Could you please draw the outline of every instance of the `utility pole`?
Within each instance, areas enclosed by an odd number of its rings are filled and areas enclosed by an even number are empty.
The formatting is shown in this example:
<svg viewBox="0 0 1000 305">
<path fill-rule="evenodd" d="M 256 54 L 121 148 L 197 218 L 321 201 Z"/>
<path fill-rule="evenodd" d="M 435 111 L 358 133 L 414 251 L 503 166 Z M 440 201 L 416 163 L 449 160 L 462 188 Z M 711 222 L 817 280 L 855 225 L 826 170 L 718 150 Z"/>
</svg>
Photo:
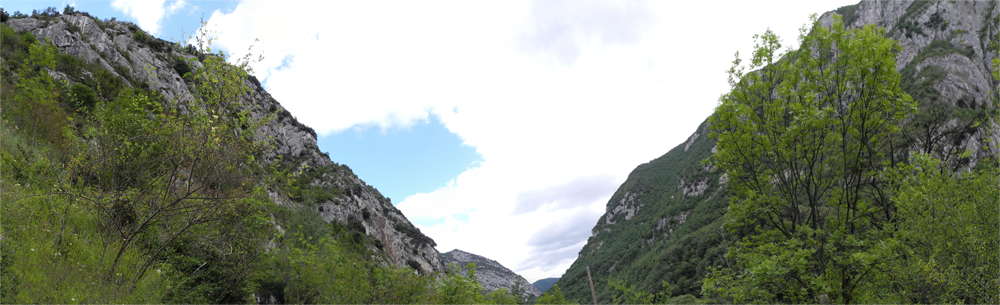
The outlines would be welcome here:
<svg viewBox="0 0 1000 305">
<path fill-rule="evenodd" d="M 597 304 L 597 299 L 594 285 L 592 280 L 591 273 L 589 266 L 586 267 L 587 272 L 589 287 L 591 292 L 592 298 L 592 304 L 596 305 Z"/>
</svg>

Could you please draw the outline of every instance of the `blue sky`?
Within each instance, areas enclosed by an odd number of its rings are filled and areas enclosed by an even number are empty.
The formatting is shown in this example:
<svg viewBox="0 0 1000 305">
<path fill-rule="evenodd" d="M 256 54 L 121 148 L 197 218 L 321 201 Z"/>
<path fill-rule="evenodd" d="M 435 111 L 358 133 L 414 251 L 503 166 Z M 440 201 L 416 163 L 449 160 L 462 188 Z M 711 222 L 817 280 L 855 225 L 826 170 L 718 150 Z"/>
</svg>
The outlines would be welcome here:
<svg viewBox="0 0 1000 305">
<path fill-rule="evenodd" d="M 445 252 L 457 248 L 492 258 L 531 280 L 560 276 L 576 258 L 615 190 L 636 166 L 657 157 L 687 139 L 716 106 L 719 96 L 728 90 L 726 74 L 735 53 L 750 54 L 754 35 L 771 28 L 788 47 L 795 47 L 799 28 L 809 20 L 809 14 L 827 12 L 858 0 L 803 1 L 795 0 L 721 1 L 590 0 L 515 0 L 493 1 L 443 0 L 409 1 L 210 0 L 6 1 L 1 6 L 10 11 L 54 6 L 60 9 L 68 2 L 99 17 L 135 21 L 141 28 L 176 42 L 196 31 L 203 17 L 215 39 L 213 47 L 240 58 L 250 46 L 265 58 L 251 65 L 270 93 L 299 120 L 317 131 L 321 148 L 393 200 L 397 207 Z"/>
<path fill-rule="evenodd" d="M 319 137 L 320 148 L 329 153 L 334 161 L 349 165 L 355 173 L 368 183 L 374 186 L 395 203 L 400 202 L 408 196 L 421 192 L 429 192 L 444 186 L 449 181 L 468 168 L 475 165 L 481 159 L 472 147 L 463 144 L 460 139 L 445 128 L 438 119 L 433 117 L 428 120 L 416 122 L 411 126 L 386 129 L 372 125 L 360 126 Z"/>
</svg>

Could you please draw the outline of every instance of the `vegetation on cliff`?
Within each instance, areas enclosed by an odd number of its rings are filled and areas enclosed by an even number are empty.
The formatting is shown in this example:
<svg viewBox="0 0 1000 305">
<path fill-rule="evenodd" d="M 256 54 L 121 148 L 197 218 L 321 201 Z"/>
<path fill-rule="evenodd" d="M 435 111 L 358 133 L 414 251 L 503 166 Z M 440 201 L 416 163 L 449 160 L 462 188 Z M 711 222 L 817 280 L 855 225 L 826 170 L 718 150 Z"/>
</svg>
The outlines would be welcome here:
<svg viewBox="0 0 1000 305">
<path fill-rule="evenodd" d="M 484 294 L 481 287 L 463 272 L 421 275 L 409 268 L 387 266 L 379 257 L 373 240 L 353 227 L 323 221 L 310 204 L 276 204 L 268 192 L 278 191 L 311 200 L 338 195 L 335 189 L 313 187 L 303 171 L 262 161 L 271 143 L 255 131 L 271 117 L 254 117 L 235 99 L 248 93 L 246 67 L 227 64 L 221 55 L 186 48 L 195 57 L 177 58 L 175 66 L 196 95 L 192 102 L 169 100 L 139 81 L 58 51 L 54 45 L 2 24 L 0 28 L 0 115 L 0 212 L 0 303 L 236 303 L 259 302 L 306 303 L 506 303 L 514 298 L 503 292 Z M 53 11 L 37 18 L 50 18 L 59 13 Z"/>
</svg>

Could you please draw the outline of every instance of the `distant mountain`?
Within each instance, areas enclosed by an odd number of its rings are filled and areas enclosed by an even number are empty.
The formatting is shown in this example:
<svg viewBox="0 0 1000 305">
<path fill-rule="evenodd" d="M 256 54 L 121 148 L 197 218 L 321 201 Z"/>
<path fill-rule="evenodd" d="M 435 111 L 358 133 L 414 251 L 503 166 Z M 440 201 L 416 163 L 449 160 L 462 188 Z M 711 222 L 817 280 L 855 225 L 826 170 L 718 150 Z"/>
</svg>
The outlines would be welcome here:
<svg viewBox="0 0 1000 305">
<path fill-rule="evenodd" d="M 541 279 L 533 283 L 532 285 L 537 288 L 540 292 L 544 293 L 552 287 L 559 279 L 560 278 L 544 278 L 546 279 Z"/>
<path fill-rule="evenodd" d="M 610 302 L 608 280 L 623 279 L 642 291 L 657 292 L 663 280 L 669 282 L 675 295 L 700 295 L 702 279 L 711 267 L 721 264 L 728 247 L 722 219 L 727 209 L 727 177 L 717 169 L 701 163 L 715 151 L 715 140 L 707 136 L 710 130 L 707 119 L 687 140 L 660 157 L 637 167 L 608 201 L 605 213 L 594 226 L 590 237 L 574 263 L 557 282 L 570 300 L 590 303 L 586 269 L 590 268 L 600 302 Z M 819 22 L 830 25 L 832 13 L 840 14 L 846 26 L 856 28 L 871 24 L 884 28 L 887 36 L 898 41 L 901 48 L 896 65 L 902 76 L 902 86 L 919 104 L 918 116 L 936 117 L 935 126 L 911 133 L 907 141 L 911 149 L 932 153 L 954 164 L 969 164 L 989 153 L 980 149 L 986 143 L 999 143 L 997 126 L 979 126 L 955 114 L 992 108 L 989 95 L 997 84 L 990 76 L 990 62 L 999 53 L 989 37 L 997 37 L 1000 6 L 997 1 L 863 1 L 822 15 Z M 962 157 L 964 151 L 972 152 Z"/>
<path fill-rule="evenodd" d="M 453 263 L 462 266 L 472 263 L 476 264 L 476 280 L 488 291 L 506 288 L 514 294 L 520 296 L 523 300 L 527 301 L 535 297 L 540 296 L 542 292 L 521 276 L 517 274 L 493 260 L 481 256 L 456 249 L 441 255 L 441 262 L 446 265 Z"/>
</svg>

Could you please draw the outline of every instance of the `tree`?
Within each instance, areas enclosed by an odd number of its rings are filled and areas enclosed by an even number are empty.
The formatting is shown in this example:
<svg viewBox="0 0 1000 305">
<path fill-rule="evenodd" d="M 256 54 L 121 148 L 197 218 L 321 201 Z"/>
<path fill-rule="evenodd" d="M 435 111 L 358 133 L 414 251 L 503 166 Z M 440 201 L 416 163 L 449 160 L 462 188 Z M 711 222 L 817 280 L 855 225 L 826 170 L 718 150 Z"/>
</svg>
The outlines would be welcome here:
<svg viewBox="0 0 1000 305">
<path fill-rule="evenodd" d="M 466 304 L 481 303 L 485 301 L 484 297 L 481 293 L 483 289 L 477 281 L 475 276 L 476 268 L 474 263 L 470 263 L 462 268 L 455 264 L 448 265 L 448 273 L 437 285 L 436 298 L 434 301 L 439 304 Z"/>
<path fill-rule="evenodd" d="M 244 250 L 239 255 L 256 255 L 256 245 L 235 247 L 225 235 L 254 233 L 266 220 L 259 216 L 266 195 L 262 188 L 262 166 L 257 160 L 264 145 L 253 135 L 265 120 L 251 118 L 247 107 L 237 107 L 249 92 L 245 65 L 235 66 L 227 64 L 220 56 L 207 56 L 191 81 L 197 98 L 185 103 L 163 100 L 158 93 L 135 89 L 122 90 L 114 100 L 97 105 L 92 112 L 94 123 L 83 132 L 85 138 L 91 143 L 76 156 L 72 170 L 78 176 L 74 196 L 89 201 L 102 216 L 101 226 L 111 237 L 106 244 L 114 253 L 108 269 L 108 277 L 124 283 L 140 278 L 151 268 L 165 259 L 167 252 L 151 247 L 148 260 L 129 274 L 118 273 L 121 258 L 141 240 L 145 244 L 169 246 L 184 239 L 194 231 L 209 224 L 229 220 L 240 227 L 220 228 L 212 233 L 231 255 L 234 249 Z M 239 260 L 252 261 L 251 256 Z"/>
<path fill-rule="evenodd" d="M 561 290 L 557 283 L 556 285 L 554 285 L 547 291 L 541 296 L 535 300 L 535 304 L 577 304 L 567 299 Z"/>
<path fill-rule="evenodd" d="M 898 221 L 888 224 L 894 234 L 880 244 L 885 254 L 876 293 L 888 302 L 922 303 L 997 303 L 1000 299 L 1000 282 L 996 279 L 1000 271 L 1000 258 L 995 251 L 1000 247 L 1000 171 L 995 160 L 982 160 L 976 168 L 969 171 L 953 171 L 940 160 L 925 154 L 914 155 L 912 162 L 889 172 L 900 188 L 893 200 L 896 205 Z"/>
<path fill-rule="evenodd" d="M 895 56 L 899 49 L 896 42 L 885 37 L 882 30 L 874 26 L 847 30 L 839 16 L 835 16 L 831 26 L 825 27 L 814 21 L 812 28 L 804 28 L 799 50 L 782 54 L 777 36 L 769 31 L 756 37 L 757 44 L 749 67 L 741 67 L 738 57 L 730 71 L 731 92 L 723 97 L 710 122 L 718 150 L 709 161 L 724 170 L 730 178 L 731 199 L 726 217 L 728 229 L 738 238 L 727 254 L 727 265 L 709 274 L 703 285 L 704 292 L 740 302 L 855 302 L 861 288 L 869 285 L 878 259 L 872 250 L 883 235 L 885 226 L 895 219 L 891 191 L 881 171 L 900 162 L 899 125 L 914 109 L 913 101 L 900 87 L 900 75 L 895 69 Z"/>
</svg>

